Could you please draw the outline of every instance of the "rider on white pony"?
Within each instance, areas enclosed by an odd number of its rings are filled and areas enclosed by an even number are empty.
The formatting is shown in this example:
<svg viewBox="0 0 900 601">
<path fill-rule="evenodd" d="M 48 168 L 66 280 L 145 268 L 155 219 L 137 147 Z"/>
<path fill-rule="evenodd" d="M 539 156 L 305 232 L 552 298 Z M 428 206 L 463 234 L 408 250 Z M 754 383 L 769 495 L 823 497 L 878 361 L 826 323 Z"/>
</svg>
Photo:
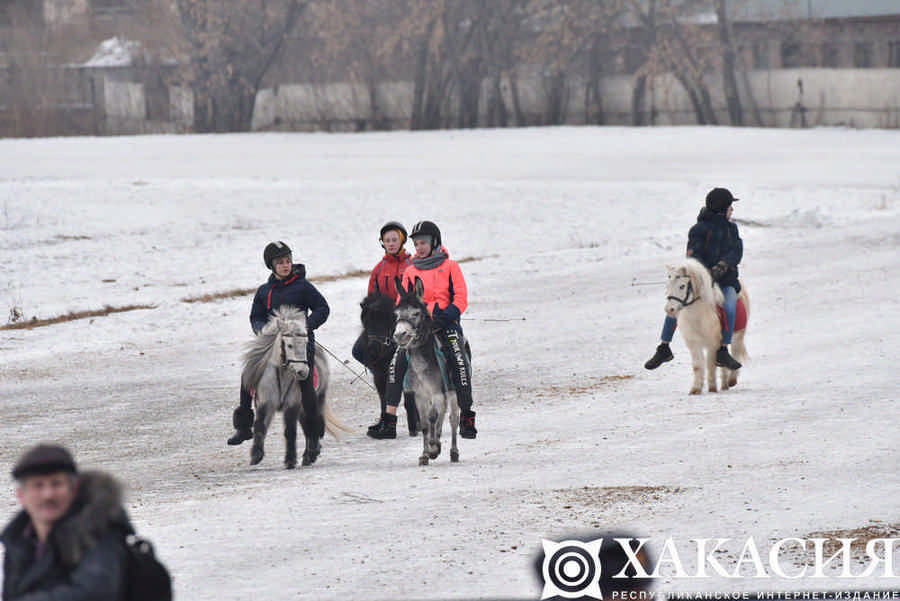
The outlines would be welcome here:
<svg viewBox="0 0 900 601">
<path fill-rule="evenodd" d="M 463 348 L 463 333 L 458 319 L 467 307 L 467 287 L 458 263 L 450 259 L 447 249 L 442 246 L 440 229 L 432 221 L 420 221 L 414 227 L 410 235 L 414 242 L 416 253 L 412 260 L 412 265 L 405 270 L 403 277 L 403 288 L 410 287 L 418 276 L 424 284 L 423 300 L 432 312 L 437 336 L 440 340 L 453 381 L 461 414 L 459 435 L 464 438 L 475 438 L 477 433 L 475 426 L 475 413 L 472 409 L 472 391 L 469 371 Z M 386 409 L 380 429 L 367 434 L 377 439 L 396 438 L 397 409 L 408 364 L 406 352 L 399 347 L 394 355 L 388 375 Z"/>
<path fill-rule="evenodd" d="M 707 194 L 704 207 L 699 213 L 696 224 L 690 229 L 686 256 L 695 258 L 709 269 L 714 281 L 719 284 L 725 299 L 724 306 L 726 322 L 723 327 L 721 345 L 716 354 L 716 365 L 733 370 L 740 369 L 742 365 L 729 353 L 727 345 L 731 344 L 736 315 L 737 298 L 741 288 L 738 278 L 738 265 L 742 259 L 743 245 L 736 224 L 730 220 L 733 209 L 732 203 L 737 200 L 727 188 L 714 188 Z M 644 364 L 649 371 L 674 358 L 669 346 L 673 337 L 677 321 L 674 317 L 666 316 L 661 336 L 661 342 L 654 355 Z"/>
<path fill-rule="evenodd" d="M 308 314 L 307 319 L 308 336 L 307 359 L 308 365 L 314 365 L 315 348 L 313 331 L 326 321 L 330 312 L 327 302 L 319 292 L 305 277 L 306 270 L 304 264 L 293 264 L 291 250 L 283 241 L 268 243 L 264 250 L 263 256 L 266 266 L 273 271 L 267 282 L 260 286 L 255 295 L 250 315 L 251 326 L 256 335 L 262 330 L 273 311 L 283 305 L 291 305 Z M 253 437 L 252 427 L 254 418 L 251 392 L 241 387 L 239 407 L 234 410 L 233 423 L 236 431 L 226 442 L 230 445 L 237 445 Z M 301 384 L 302 403 L 308 415 L 317 415 L 314 377 L 307 377 Z M 319 438 L 324 432 L 324 421 L 320 427 Z"/>
</svg>

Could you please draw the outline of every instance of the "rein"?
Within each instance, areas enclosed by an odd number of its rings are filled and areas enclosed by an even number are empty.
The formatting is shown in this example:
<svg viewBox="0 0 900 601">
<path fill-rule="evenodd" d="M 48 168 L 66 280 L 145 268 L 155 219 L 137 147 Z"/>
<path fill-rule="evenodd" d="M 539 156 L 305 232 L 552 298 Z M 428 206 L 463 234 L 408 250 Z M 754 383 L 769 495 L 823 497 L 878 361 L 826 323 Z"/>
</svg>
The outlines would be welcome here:
<svg viewBox="0 0 900 601">
<path fill-rule="evenodd" d="M 688 278 L 688 282 L 684 298 L 683 299 L 672 295 L 667 296 L 667 300 L 673 300 L 679 303 L 684 307 L 688 306 L 701 299 L 701 297 L 695 294 L 693 299 L 689 301 L 688 300 L 693 292 L 693 288 L 692 281 L 689 276 L 674 276 L 677 278 Z"/>
</svg>

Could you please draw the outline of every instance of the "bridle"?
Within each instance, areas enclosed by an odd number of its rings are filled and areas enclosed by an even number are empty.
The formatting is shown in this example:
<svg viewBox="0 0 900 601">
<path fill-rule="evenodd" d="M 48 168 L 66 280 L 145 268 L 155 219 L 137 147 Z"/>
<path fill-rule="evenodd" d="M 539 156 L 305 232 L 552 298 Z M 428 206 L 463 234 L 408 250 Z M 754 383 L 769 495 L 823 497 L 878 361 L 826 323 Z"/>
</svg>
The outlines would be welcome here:
<svg viewBox="0 0 900 601">
<path fill-rule="evenodd" d="M 701 297 L 694 292 L 691 277 L 686 275 L 674 276 L 674 279 L 687 278 L 688 280 L 684 298 L 680 298 L 672 295 L 667 296 L 667 300 L 672 300 L 678 302 L 684 307 L 688 306 L 701 299 Z M 690 300 L 692 293 L 694 294 L 694 298 Z"/>
</svg>

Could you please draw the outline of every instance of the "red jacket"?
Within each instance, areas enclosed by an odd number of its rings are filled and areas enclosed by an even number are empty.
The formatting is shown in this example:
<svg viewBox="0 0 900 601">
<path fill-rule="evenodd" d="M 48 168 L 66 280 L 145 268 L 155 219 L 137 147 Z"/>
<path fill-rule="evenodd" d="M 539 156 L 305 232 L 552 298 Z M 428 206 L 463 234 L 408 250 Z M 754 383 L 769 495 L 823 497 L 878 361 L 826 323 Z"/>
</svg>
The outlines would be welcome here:
<svg viewBox="0 0 900 601">
<path fill-rule="evenodd" d="M 443 310 L 452 303 L 461 314 L 467 309 L 467 288 L 465 280 L 457 263 L 449 258 L 449 252 L 442 246 L 441 251 L 447 254 L 448 258 L 435 268 L 426 270 L 419 269 L 413 264 L 405 270 L 403 277 L 403 287 L 407 288 L 414 283 L 416 277 L 421 278 L 424 286 L 424 293 L 423 300 L 428 306 L 429 310 L 433 312 L 435 304 Z"/>
<path fill-rule="evenodd" d="M 385 295 L 390 297 L 396 301 L 399 297 L 396 287 L 395 281 L 395 277 L 402 277 L 405 271 L 411 264 L 410 256 L 405 249 L 401 249 L 397 255 L 393 255 L 385 254 L 384 258 L 375 266 L 370 276 L 368 287 L 368 293 L 370 294 L 377 291 Z"/>
</svg>

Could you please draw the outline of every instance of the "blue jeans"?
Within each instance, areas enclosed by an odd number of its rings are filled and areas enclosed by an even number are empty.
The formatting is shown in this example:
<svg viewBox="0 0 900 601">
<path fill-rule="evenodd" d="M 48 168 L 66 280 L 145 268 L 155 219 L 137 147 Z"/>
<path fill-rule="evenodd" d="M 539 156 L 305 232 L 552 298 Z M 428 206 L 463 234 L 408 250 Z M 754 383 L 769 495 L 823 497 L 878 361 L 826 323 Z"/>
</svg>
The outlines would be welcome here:
<svg viewBox="0 0 900 601">
<path fill-rule="evenodd" d="M 726 286 L 722 290 L 725 299 L 724 304 L 724 308 L 726 316 L 726 324 L 722 331 L 722 346 L 731 344 L 736 318 L 736 308 L 738 296 L 734 287 L 730 286 Z"/>
<path fill-rule="evenodd" d="M 726 345 L 731 344 L 736 317 L 736 308 L 738 296 L 733 286 L 727 286 L 722 289 L 724 297 L 724 308 L 726 316 L 726 324 L 722 331 L 722 339 L 721 344 Z M 666 316 L 660 339 L 667 344 L 672 341 L 677 322 L 676 318 Z"/>
</svg>

